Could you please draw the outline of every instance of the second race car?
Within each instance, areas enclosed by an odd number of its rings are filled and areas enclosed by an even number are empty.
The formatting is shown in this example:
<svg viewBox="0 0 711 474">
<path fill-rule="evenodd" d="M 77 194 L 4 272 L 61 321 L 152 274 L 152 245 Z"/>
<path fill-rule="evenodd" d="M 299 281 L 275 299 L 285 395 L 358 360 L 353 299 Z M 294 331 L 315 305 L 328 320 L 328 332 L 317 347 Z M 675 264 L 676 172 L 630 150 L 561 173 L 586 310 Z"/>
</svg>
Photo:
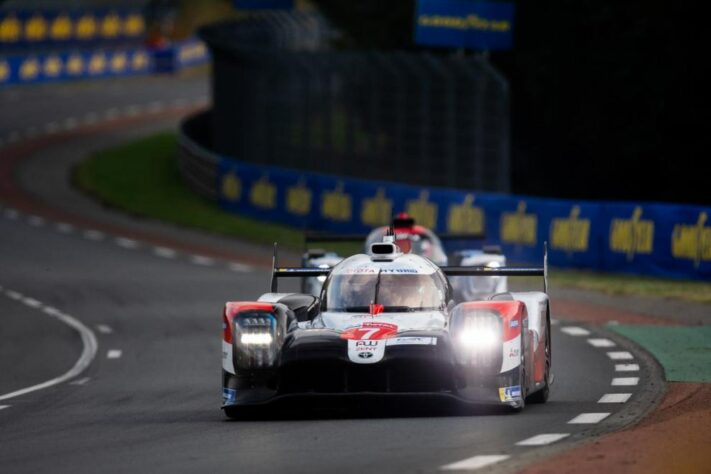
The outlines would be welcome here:
<svg viewBox="0 0 711 474">
<path fill-rule="evenodd" d="M 477 234 L 443 234 L 439 236 L 429 229 L 416 223 L 411 216 L 404 212 L 395 215 L 391 226 L 382 226 L 374 229 L 367 236 L 335 234 L 307 233 L 305 239 L 307 245 L 316 242 L 330 242 L 345 241 L 364 242 L 364 249 L 366 253 L 372 244 L 379 242 L 390 232 L 394 235 L 395 243 L 403 253 L 411 253 L 425 257 L 440 266 L 452 265 L 472 267 L 485 267 L 496 268 L 506 266 L 506 259 L 498 245 L 483 245 L 478 248 L 453 251 L 448 255 L 442 240 L 453 242 L 483 241 L 484 236 Z M 493 294 L 505 292 L 508 288 L 506 276 L 476 277 L 458 278 L 452 281 L 452 289 L 457 299 L 466 300 L 479 299 Z M 306 249 L 302 257 L 302 266 L 308 267 L 331 268 L 344 259 L 338 253 L 321 249 Z M 302 292 L 318 296 L 325 278 L 324 276 L 306 278 L 302 280 Z"/>
</svg>

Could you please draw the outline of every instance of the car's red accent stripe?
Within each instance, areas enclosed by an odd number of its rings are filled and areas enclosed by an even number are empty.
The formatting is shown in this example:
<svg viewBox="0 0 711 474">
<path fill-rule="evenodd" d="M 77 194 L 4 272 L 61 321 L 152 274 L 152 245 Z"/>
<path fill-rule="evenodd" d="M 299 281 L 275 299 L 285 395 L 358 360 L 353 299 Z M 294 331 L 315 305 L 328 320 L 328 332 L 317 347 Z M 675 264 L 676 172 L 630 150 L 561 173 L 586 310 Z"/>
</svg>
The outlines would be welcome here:
<svg viewBox="0 0 711 474">
<path fill-rule="evenodd" d="M 223 315 L 223 340 L 228 343 L 232 343 L 232 325 L 235 316 L 241 312 L 249 311 L 270 312 L 274 311 L 274 305 L 269 303 L 255 302 L 227 302 L 225 305 Z"/>
<path fill-rule="evenodd" d="M 503 333 L 502 341 L 508 341 L 520 335 L 524 323 L 527 319 L 527 311 L 524 303 L 520 301 L 478 301 L 462 303 L 464 309 L 487 309 L 495 311 L 500 315 L 502 322 Z"/>
</svg>

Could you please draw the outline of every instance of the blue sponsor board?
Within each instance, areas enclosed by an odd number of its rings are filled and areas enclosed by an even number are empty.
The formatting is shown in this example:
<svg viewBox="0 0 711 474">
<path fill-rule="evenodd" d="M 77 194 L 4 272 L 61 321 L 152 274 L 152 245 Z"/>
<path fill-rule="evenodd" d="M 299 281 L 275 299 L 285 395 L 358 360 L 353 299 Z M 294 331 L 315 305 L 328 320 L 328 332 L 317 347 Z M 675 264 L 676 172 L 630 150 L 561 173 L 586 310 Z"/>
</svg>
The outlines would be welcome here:
<svg viewBox="0 0 711 474">
<path fill-rule="evenodd" d="M 501 245 L 509 262 L 538 264 L 542 261 L 544 242 L 548 243 L 550 263 L 555 266 L 673 277 L 711 280 L 711 207 L 652 203 L 603 202 L 560 200 L 439 188 L 427 188 L 395 183 L 363 180 L 253 164 L 229 158 L 221 158 L 216 183 L 220 206 L 228 211 L 304 229 L 341 233 L 366 233 L 375 227 L 388 224 L 395 213 L 405 211 L 413 215 L 417 222 L 438 232 L 470 234 L 484 232 L 488 243 Z M 472 247 L 472 242 L 460 242 L 461 247 Z"/>
<path fill-rule="evenodd" d="M 295 0 L 234 0 L 233 5 L 234 3 L 235 8 L 243 10 L 290 10 L 294 8 L 295 4 Z"/>
<path fill-rule="evenodd" d="M 513 36 L 514 4 L 507 2 L 495 2 L 460 0 L 418 0 L 415 21 L 415 42 L 422 45 L 480 49 L 480 50 L 503 50 L 510 49 L 513 44 Z"/>
<path fill-rule="evenodd" d="M 153 53 L 155 72 L 168 73 L 177 71 L 183 68 L 200 64 L 207 62 L 210 56 L 206 44 L 195 38 L 189 38 L 189 39 L 178 41 L 166 47 L 154 51 Z"/>
<path fill-rule="evenodd" d="M 0 56 L 0 85 L 21 84 L 67 80 L 143 74 L 153 71 L 153 61 L 152 56 L 146 48 L 131 48 L 131 49 L 76 51 L 23 55 Z"/>
<path fill-rule="evenodd" d="M 146 30 L 146 23 L 143 13 L 138 9 L 114 8 L 108 9 L 84 10 L 77 11 L 67 10 L 10 10 L 0 12 L 0 47 L 53 46 L 91 44 L 98 42 L 113 42 L 142 39 Z"/>
</svg>

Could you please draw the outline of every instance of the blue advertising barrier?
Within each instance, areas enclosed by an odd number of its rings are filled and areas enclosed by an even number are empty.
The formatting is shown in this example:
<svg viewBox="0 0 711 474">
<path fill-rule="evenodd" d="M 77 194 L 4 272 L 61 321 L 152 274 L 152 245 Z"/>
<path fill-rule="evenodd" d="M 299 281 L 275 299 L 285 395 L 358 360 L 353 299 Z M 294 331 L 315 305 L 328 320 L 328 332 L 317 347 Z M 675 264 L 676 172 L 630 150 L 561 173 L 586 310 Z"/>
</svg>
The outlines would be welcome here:
<svg viewBox="0 0 711 474">
<path fill-rule="evenodd" d="M 172 72 L 209 61 L 209 52 L 202 41 L 192 38 L 176 42 L 165 48 L 158 50 L 152 50 L 142 47 L 122 49 L 72 50 L 62 52 L 0 56 L 0 87 L 5 85 L 22 84 L 92 78 L 99 78 L 162 72 Z"/>
<path fill-rule="evenodd" d="M 19 84 L 56 81 L 62 80 L 143 74 L 153 72 L 153 59 L 151 54 L 146 48 L 134 48 L 108 51 L 104 50 L 53 53 L 30 55 L 20 55 L 4 57 L 0 56 L 0 85 Z"/>
<path fill-rule="evenodd" d="M 649 203 L 622 203 L 560 200 L 462 191 L 439 188 L 424 188 L 387 182 L 369 181 L 252 164 L 222 157 L 219 161 L 216 185 L 220 206 L 226 210 L 260 219 L 306 229 L 342 233 L 364 233 L 377 226 L 388 224 L 395 212 L 408 211 L 420 223 L 439 232 L 458 233 L 484 232 L 488 243 L 500 244 L 511 262 L 541 263 L 544 242 L 548 242 L 550 263 L 556 266 L 653 275 L 678 278 L 711 279 L 711 207 Z"/>
<path fill-rule="evenodd" d="M 153 56 L 154 58 L 155 72 L 174 72 L 183 68 L 207 62 L 209 58 L 209 54 L 206 44 L 195 38 L 191 38 L 184 40 L 178 41 L 164 48 L 154 51 Z"/>
<path fill-rule="evenodd" d="M 233 0 L 233 3 L 236 9 L 241 10 L 292 10 L 295 6 L 295 0 Z"/>
<path fill-rule="evenodd" d="M 143 13 L 136 9 L 104 9 L 73 11 L 69 10 L 36 10 L 0 11 L 0 47 L 53 46 L 79 46 L 104 41 L 113 42 L 139 39 L 143 37 L 146 27 Z"/>
<path fill-rule="evenodd" d="M 514 4 L 507 2 L 495 2 L 464 0 L 418 0 L 415 22 L 415 43 L 423 45 L 462 48 L 471 48 L 483 50 L 500 50 L 511 49 L 513 42 L 513 34 Z"/>
</svg>

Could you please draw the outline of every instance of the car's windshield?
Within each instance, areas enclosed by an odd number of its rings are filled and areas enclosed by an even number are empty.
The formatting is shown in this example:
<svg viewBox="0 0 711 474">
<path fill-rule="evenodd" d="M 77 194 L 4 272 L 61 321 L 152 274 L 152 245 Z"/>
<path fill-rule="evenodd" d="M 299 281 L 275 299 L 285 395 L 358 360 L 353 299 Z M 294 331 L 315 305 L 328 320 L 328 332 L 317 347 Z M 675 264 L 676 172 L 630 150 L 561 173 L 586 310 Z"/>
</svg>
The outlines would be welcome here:
<svg viewBox="0 0 711 474">
<path fill-rule="evenodd" d="M 409 311 L 429 309 L 439 309 L 444 305 L 445 295 L 444 283 L 437 273 L 429 274 L 397 274 L 380 272 L 368 274 L 342 274 L 332 275 L 324 289 L 325 306 L 327 311 L 368 311 L 370 303 L 383 305 L 385 311 Z"/>
</svg>

